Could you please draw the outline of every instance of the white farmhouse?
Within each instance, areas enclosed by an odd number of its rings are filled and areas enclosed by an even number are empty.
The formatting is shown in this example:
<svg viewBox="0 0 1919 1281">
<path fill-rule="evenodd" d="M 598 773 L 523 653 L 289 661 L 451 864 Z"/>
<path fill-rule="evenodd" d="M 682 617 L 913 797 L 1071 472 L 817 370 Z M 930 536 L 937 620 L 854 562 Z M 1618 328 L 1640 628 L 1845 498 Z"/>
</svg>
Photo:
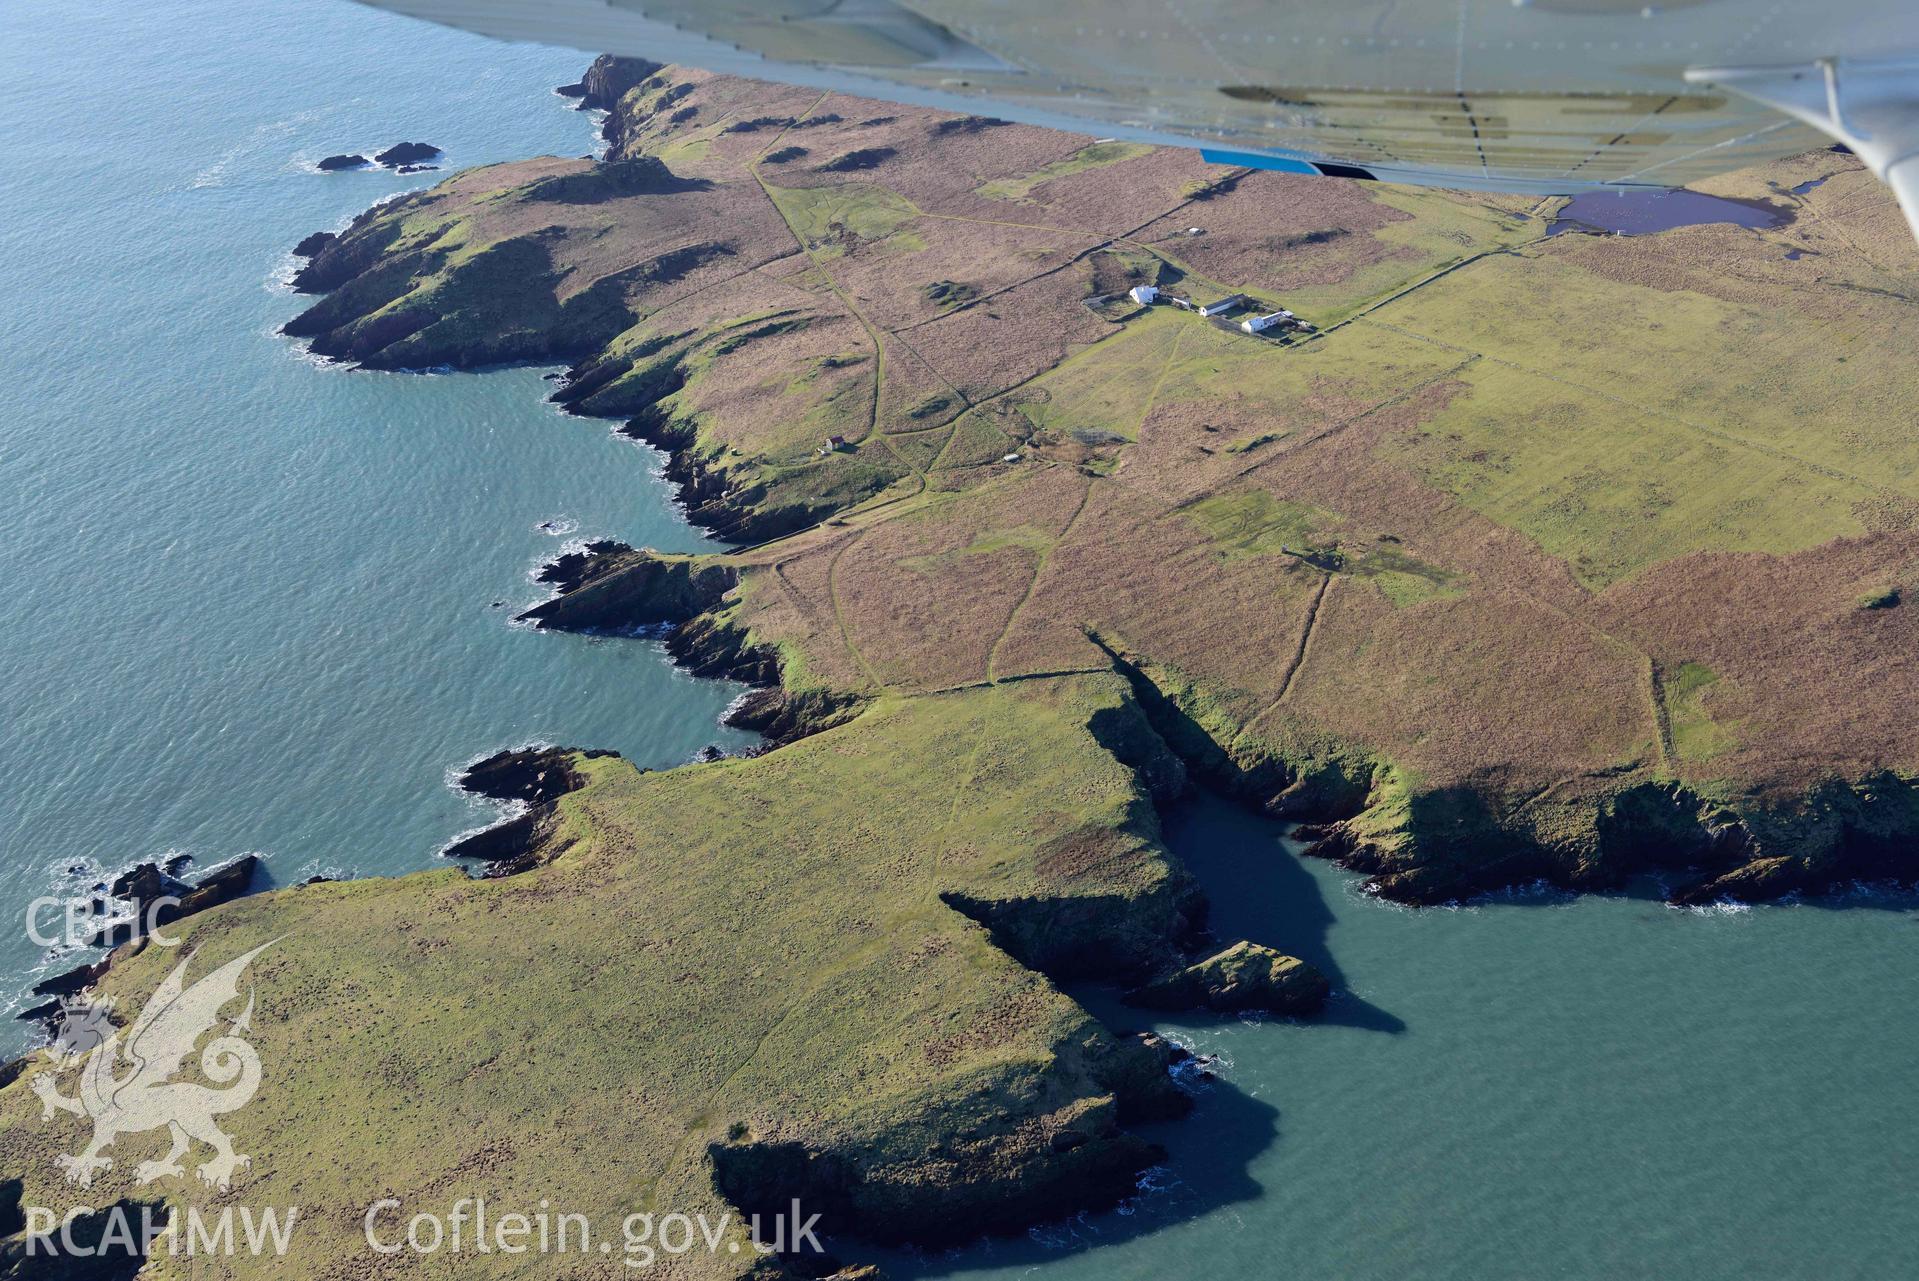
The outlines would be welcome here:
<svg viewBox="0 0 1919 1281">
<path fill-rule="evenodd" d="M 1135 303 L 1143 306 L 1153 304 L 1159 296 L 1159 292 L 1156 286 L 1144 283 L 1129 290 L 1129 295 Z"/>
<path fill-rule="evenodd" d="M 1241 322 L 1239 327 L 1248 334 L 1257 334 L 1280 325 L 1292 319 L 1290 312 L 1280 311 L 1268 314 L 1252 316 Z"/>
</svg>

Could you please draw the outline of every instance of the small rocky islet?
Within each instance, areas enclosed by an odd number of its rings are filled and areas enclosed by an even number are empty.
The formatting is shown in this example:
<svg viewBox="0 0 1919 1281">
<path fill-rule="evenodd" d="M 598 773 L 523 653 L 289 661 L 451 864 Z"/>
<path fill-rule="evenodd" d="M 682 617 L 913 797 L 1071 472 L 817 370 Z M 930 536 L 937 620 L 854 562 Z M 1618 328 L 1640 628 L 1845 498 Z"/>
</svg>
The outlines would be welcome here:
<svg viewBox="0 0 1919 1281">
<path fill-rule="evenodd" d="M 378 166 L 403 174 L 423 172 L 437 168 L 432 162 L 442 157 L 442 150 L 436 145 L 418 142 L 401 142 L 376 153 L 372 158 L 360 153 L 340 153 L 327 156 L 318 161 L 315 166 L 318 171 L 324 173 L 344 172 Z"/>
</svg>

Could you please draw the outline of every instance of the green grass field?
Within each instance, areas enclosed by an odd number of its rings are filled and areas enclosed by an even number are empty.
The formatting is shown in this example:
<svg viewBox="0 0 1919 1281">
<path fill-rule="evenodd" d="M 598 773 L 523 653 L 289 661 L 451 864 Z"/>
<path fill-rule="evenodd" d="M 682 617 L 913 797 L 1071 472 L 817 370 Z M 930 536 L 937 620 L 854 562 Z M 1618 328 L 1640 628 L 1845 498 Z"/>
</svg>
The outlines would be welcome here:
<svg viewBox="0 0 1919 1281">
<path fill-rule="evenodd" d="M 113 969 L 105 988 L 134 1007 L 180 957 L 199 949 L 195 971 L 276 939 L 252 970 L 264 1084 L 228 1125 L 252 1165 L 225 1200 L 306 1206 L 289 1261 L 158 1259 L 145 1276 L 330 1275 L 367 1252 L 358 1229 L 362 1208 L 384 1195 L 427 1209 L 480 1189 L 501 1212 L 550 1202 L 608 1225 L 639 1209 L 721 1212 L 707 1148 L 776 1138 L 804 1142 L 863 1173 L 869 1204 L 931 1219 L 994 1202 L 1003 1179 L 1041 1184 L 1058 1163 L 1048 1136 L 1069 1127 L 1104 1144 L 1117 1044 L 1082 1010 L 939 898 L 955 890 L 978 900 L 1099 905 L 1082 945 L 1151 949 L 1185 883 L 1162 848 L 1140 778 L 1100 743 L 1132 737 L 1143 765 L 1157 749 L 1117 678 L 1091 678 L 876 705 L 856 721 L 765 757 L 645 774 L 614 758 L 583 762 L 589 785 L 562 800 L 556 862 L 505 880 L 472 880 L 456 870 L 318 885 L 245 899 L 192 921 L 180 953 L 154 947 Z M 51 1157 L 84 1141 L 78 1119 L 45 1122 L 25 1079 L 0 1090 L 0 1150 L 31 1204 L 68 1205 Z M 131 1167 L 165 1147 L 165 1132 L 122 1137 L 91 1203 L 132 1194 Z M 461 1256 L 461 1276 L 518 1276 L 525 1258 Z M 690 1276 L 736 1276 L 752 1259 L 695 1257 Z M 1071 950 L 1070 906 L 1036 947 Z M 154 1184 L 151 1194 L 190 1199 L 188 1184 Z M 930 1151 L 951 1152 L 958 1164 L 926 1169 Z"/>
<path fill-rule="evenodd" d="M 1173 366 L 1174 355 L 1189 331 L 1201 324 L 1194 317 L 1170 308 L 1155 308 L 1125 326 L 1121 333 L 1072 356 L 1032 384 L 1043 396 L 1022 397 L 1020 409 L 1035 429 L 1113 439 L 1136 440 L 1142 420 L 1151 409 L 1159 384 Z"/>
<path fill-rule="evenodd" d="M 1909 306 L 1897 300 L 1863 295 L 1843 307 L 1811 312 L 1788 291 L 1766 308 L 1686 291 L 1620 282 L 1547 256 L 1489 258 L 1392 303 L 1377 319 L 1504 362 L 1699 436 L 1722 438 L 1728 448 L 1745 447 L 1911 497 L 1919 497 L 1919 434 L 1911 431 L 1903 339 L 1909 328 Z"/>
<path fill-rule="evenodd" d="M 1459 375 L 1472 389 L 1409 437 L 1382 449 L 1485 516 L 1522 531 L 1571 564 L 1582 581 L 1597 589 L 1689 552 L 1718 550 L 1792 553 L 1905 518 L 1906 500 L 1918 493 L 1919 441 L 1905 426 L 1893 334 L 1903 312 L 1884 300 L 1861 301 L 1846 319 L 1812 321 L 1788 296 L 1766 309 L 1684 290 L 1649 288 L 1596 275 L 1550 256 L 1488 258 L 1388 305 L 1360 328 L 1389 335 L 1418 334 L 1479 360 Z"/>
<path fill-rule="evenodd" d="M 1187 509 L 1186 514 L 1200 525 L 1228 557 L 1273 555 L 1319 547 L 1339 522 L 1337 516 L 1313 505 L 1277 499 L 1265 490 L 1254 488 L 1213 495 Z"/>
<path fill-rule="evenodd" d="M 1344 330 L 1300 347 L 1282 348 L 1184 316 L 1187 321 L 1175 360 L 1158 387 L 1157 402 L 1166 406 L 1189 406 L 1216 414 L 1221 421 L 1244 423 L 1243 441 L 1259 434 L 1285 433 L 1295 424 L 1312 422 L 1314 401 L 1325 396 L 1357 407 L 1377 403 L 1418 385 L 1459 362 L 1460 357 L 1423 343 L 1391 334 L 1371 332 L 1362 338 Z"/>
<path fill-rule="evenodd" d="M 1661 562 L 1699 550 L 1797 552 L 1865 529 L 1860 514 L 1876 497 L 1861 481 L 1641 410 L 1630 403 L 1661 381 L 1649 365 L 1644 382 L 1607 379 L 1602 391 L 1486 359 L 1457 375 L 1470 388 L 1415 432 L 1381 446 L 1382 455 L 1403 463 L 1480 514 L 1519 530 L 1571 565 L 1582 582 L 1599 589 Z"/>
<path fill-rule="evenodd" d="M 979 194 L 994 199 L 1012 201 L 1024 200 L 1041 184 L 1079 173 L 1108 166 L 1151 153 L 1153 148 L 1144 144 L 1110 141 L 1088 145 L 1067 158 L 1052 162 L 1028 174 L 991 180 L 976 188 Z"/>
<path fill-rule="evenodd" d="M 1707 704 L 1719 678 L 1708 666 L 1688 661 L 1679 666 L 1663 683 L 1674 748 L 1681 760 L 1691 764 L 1703 764 L 1722 754 L 1737 744 L 1737 728 L 1715 720 Z"/>
<path fill-rule="evenodd" d="M 1336 323 L 1421 279 L 1475 255 L 1512 248 L 1538 238 L 1545 228 L 1538 222 L 1445 194 L 1383 184 L 1370 193 L 1377 202 L 1412 215 L 1410 220 L 1388 223 L 1371 235 L 1398 252 L 1379 262 L 1358 264 L 1349 276 L 1333 284 L 1305 286 L 1287 291 L 1287 306 L 1323 325 Z"/>
<path fill-rule="evenodd" d="M 838 241 L 843 232 L 867 241 L 884 241 L 902 253 L 924 248 L 926 242 L 908 228 L 921 214 L 911 202 L 885 186 L 870 182 L 850 182 L 816 187 L 781 187 L 768 184 L 767 190 L 799 236 L 814 255 L 832 259 L 846 250 Z"/>
</svg>

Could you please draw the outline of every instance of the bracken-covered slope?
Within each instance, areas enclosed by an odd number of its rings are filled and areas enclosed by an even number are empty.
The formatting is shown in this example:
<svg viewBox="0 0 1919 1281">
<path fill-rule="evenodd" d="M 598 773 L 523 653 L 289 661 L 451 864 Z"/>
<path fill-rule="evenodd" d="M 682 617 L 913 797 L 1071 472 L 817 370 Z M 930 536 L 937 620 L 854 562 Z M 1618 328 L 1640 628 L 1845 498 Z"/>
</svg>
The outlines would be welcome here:
<svg viewBox="0 0 1919 1281">
<path fill-rule="evenodd" d="M 1911 868 L 1915 613 L 1903 603 L 1919 570 L 1919 393 L 1905 340 L 1919 279 L 1895 209 L 1852 159 L 1824 151 L 1723 181 L 1724 194 L 1770 199 L 1790 221 L 1771 232 L 1708 224 L 1637 238 L 1545 234 L 1553 207 L 1205 167 L 1196 158 L 667 69 L 628 91 L 609 123 L 610 161 L 539 161 L 476 172 L 369 216 L 312 262 L 312 286 L 337 289 L 293 328 L 372 364 L 465 363 L 509 340 L 574 362 L 562 400 L 669 447 L 694 516 L 740 542 L 787 536 L 721 560 L 739 579 L 724 608 L 696 623 L 780 655 L 788 686 L 847 697 L 932 691 L 1039 672 L 1126 668 L 1188 757 L 1280 812 L 1328 823 L 1323 849 L 1375 874 L 1384 893 L 1422 902 L 1534 877 L 1598 887 L 1652 865 L 1693 868 L 1681 896 L 1766 895 Z M 1202 300 L 1240 290 L 1313 321 L 1318 332 L 1273 343 L 1168 307 L 1134 308 L 1123 290 L 1146 282 Z M 447 243 L 538 256 L 547 286 L 501 290 L 432 246 Z M 556 204 L 547 184 L 598 192 L 626 184 L 638 194 Z"/>
</svg>

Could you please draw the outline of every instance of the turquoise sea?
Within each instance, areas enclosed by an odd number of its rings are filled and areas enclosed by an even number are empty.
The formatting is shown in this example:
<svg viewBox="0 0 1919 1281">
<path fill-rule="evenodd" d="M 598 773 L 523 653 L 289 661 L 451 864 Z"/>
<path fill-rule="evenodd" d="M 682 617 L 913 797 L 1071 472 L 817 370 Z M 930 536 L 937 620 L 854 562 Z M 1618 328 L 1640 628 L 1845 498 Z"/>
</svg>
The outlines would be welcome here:
<svg viewBox="0 0 1919 1281">
<path fill-rule="evenodd" d="M 443 145 L 450 166 L 593 146 L 592 122 L 549 92 L 585 65 L 575 52 L 491 45 L 334 0 L 180 0 L 165 6 L 11 0 L 0 9 L 0 908 L 0 991 L 10 996 L 53 959 L 24 938 L 26 903 L 132 861 L 180 850 L 206 866 L 253 849 L 283 882 L 316 872 L 387 873 L 431 865 L 441 844 L 488 813 L 446 787 L 447 772 L 494 747 L 534 740 L 611 746 L 648 765 L 675 764 L 708 742 L 739 743 L 715 722 L 737 690 L 677 675 L 648 641 L 538 635 L 507 620 L 540 593 L 528 572 L 572 537 L 602 535 L 686 550 L 703 542 L 677 515 L 650 452 L 542 405 L 542 370 L 437 376 L 368 375 L 315 365 L 273 331 L 301 305 L 283 287 L 292 242 L 434 175 L 313 174 L 319 156 L 415 139 Z M 888 1258 L 889 1277 L 1106 1281 L 1158 1278 L 1778 1281 L 1899 1278 L 1917 1272 L 1919 919 L 1910 900 L 1862 893 L 1838 902 L 1708 914 L 1673 912 L 1648 893 L 1593 899 L 1526 894 L 1456 910 L 1405 911 L 1361 896 L 1346 873 L 1295 856 L 1274 826 L 1204 797 L 1171 818 L 1168 831 L 1213 891 L 1220 934 L 1268 941 L 1322 964 L 1342 991 L 1318 1023 L 1170 1020 L 1158 1026 L 1221 1063 L 1193 1118 L 1156 1132 L 1171 1157 L 1132 1206 L 945 1256 Z M 1094 992 L 1086 999 L 1124 1023 L 1137 1018 Z"/>
<path fill-rule="evenodd" d="M 1919 1003 L 1919 922 L 1913 898 L 1864 891 L 1830 902 L 1687 912 L 1664 907 L 1657 885 L 1602 898 L 1523 892 L 1456 909 L 1404 909 L 1360 894 L 1357 877 L 1298 855 L 1279 825 L 1204 795 L 1168 820 L 1169 838 L 1202 878 L 1222 938 L 1248 937 L 1305 956 L 1334 977 L 1338 993 L 1320 1021 L 1172 1020 L 1152 1026 L 1222 1064 L 1190 1119 L 1153 1131 L 1172 1155 L 1133 1206 L 947 1256 L 889 1259 L 888 1277 L 1011 1281 L 1141 1281 L 1173 1277 L 1291 1281 L 1884 1281 L 1919 1274 L 1918 1059 L 1912 1012 Z M 1139 1026 L 1138 1013 L 1094 992 L 1084 999 L 1117 1026 Z"/>
</svg>

